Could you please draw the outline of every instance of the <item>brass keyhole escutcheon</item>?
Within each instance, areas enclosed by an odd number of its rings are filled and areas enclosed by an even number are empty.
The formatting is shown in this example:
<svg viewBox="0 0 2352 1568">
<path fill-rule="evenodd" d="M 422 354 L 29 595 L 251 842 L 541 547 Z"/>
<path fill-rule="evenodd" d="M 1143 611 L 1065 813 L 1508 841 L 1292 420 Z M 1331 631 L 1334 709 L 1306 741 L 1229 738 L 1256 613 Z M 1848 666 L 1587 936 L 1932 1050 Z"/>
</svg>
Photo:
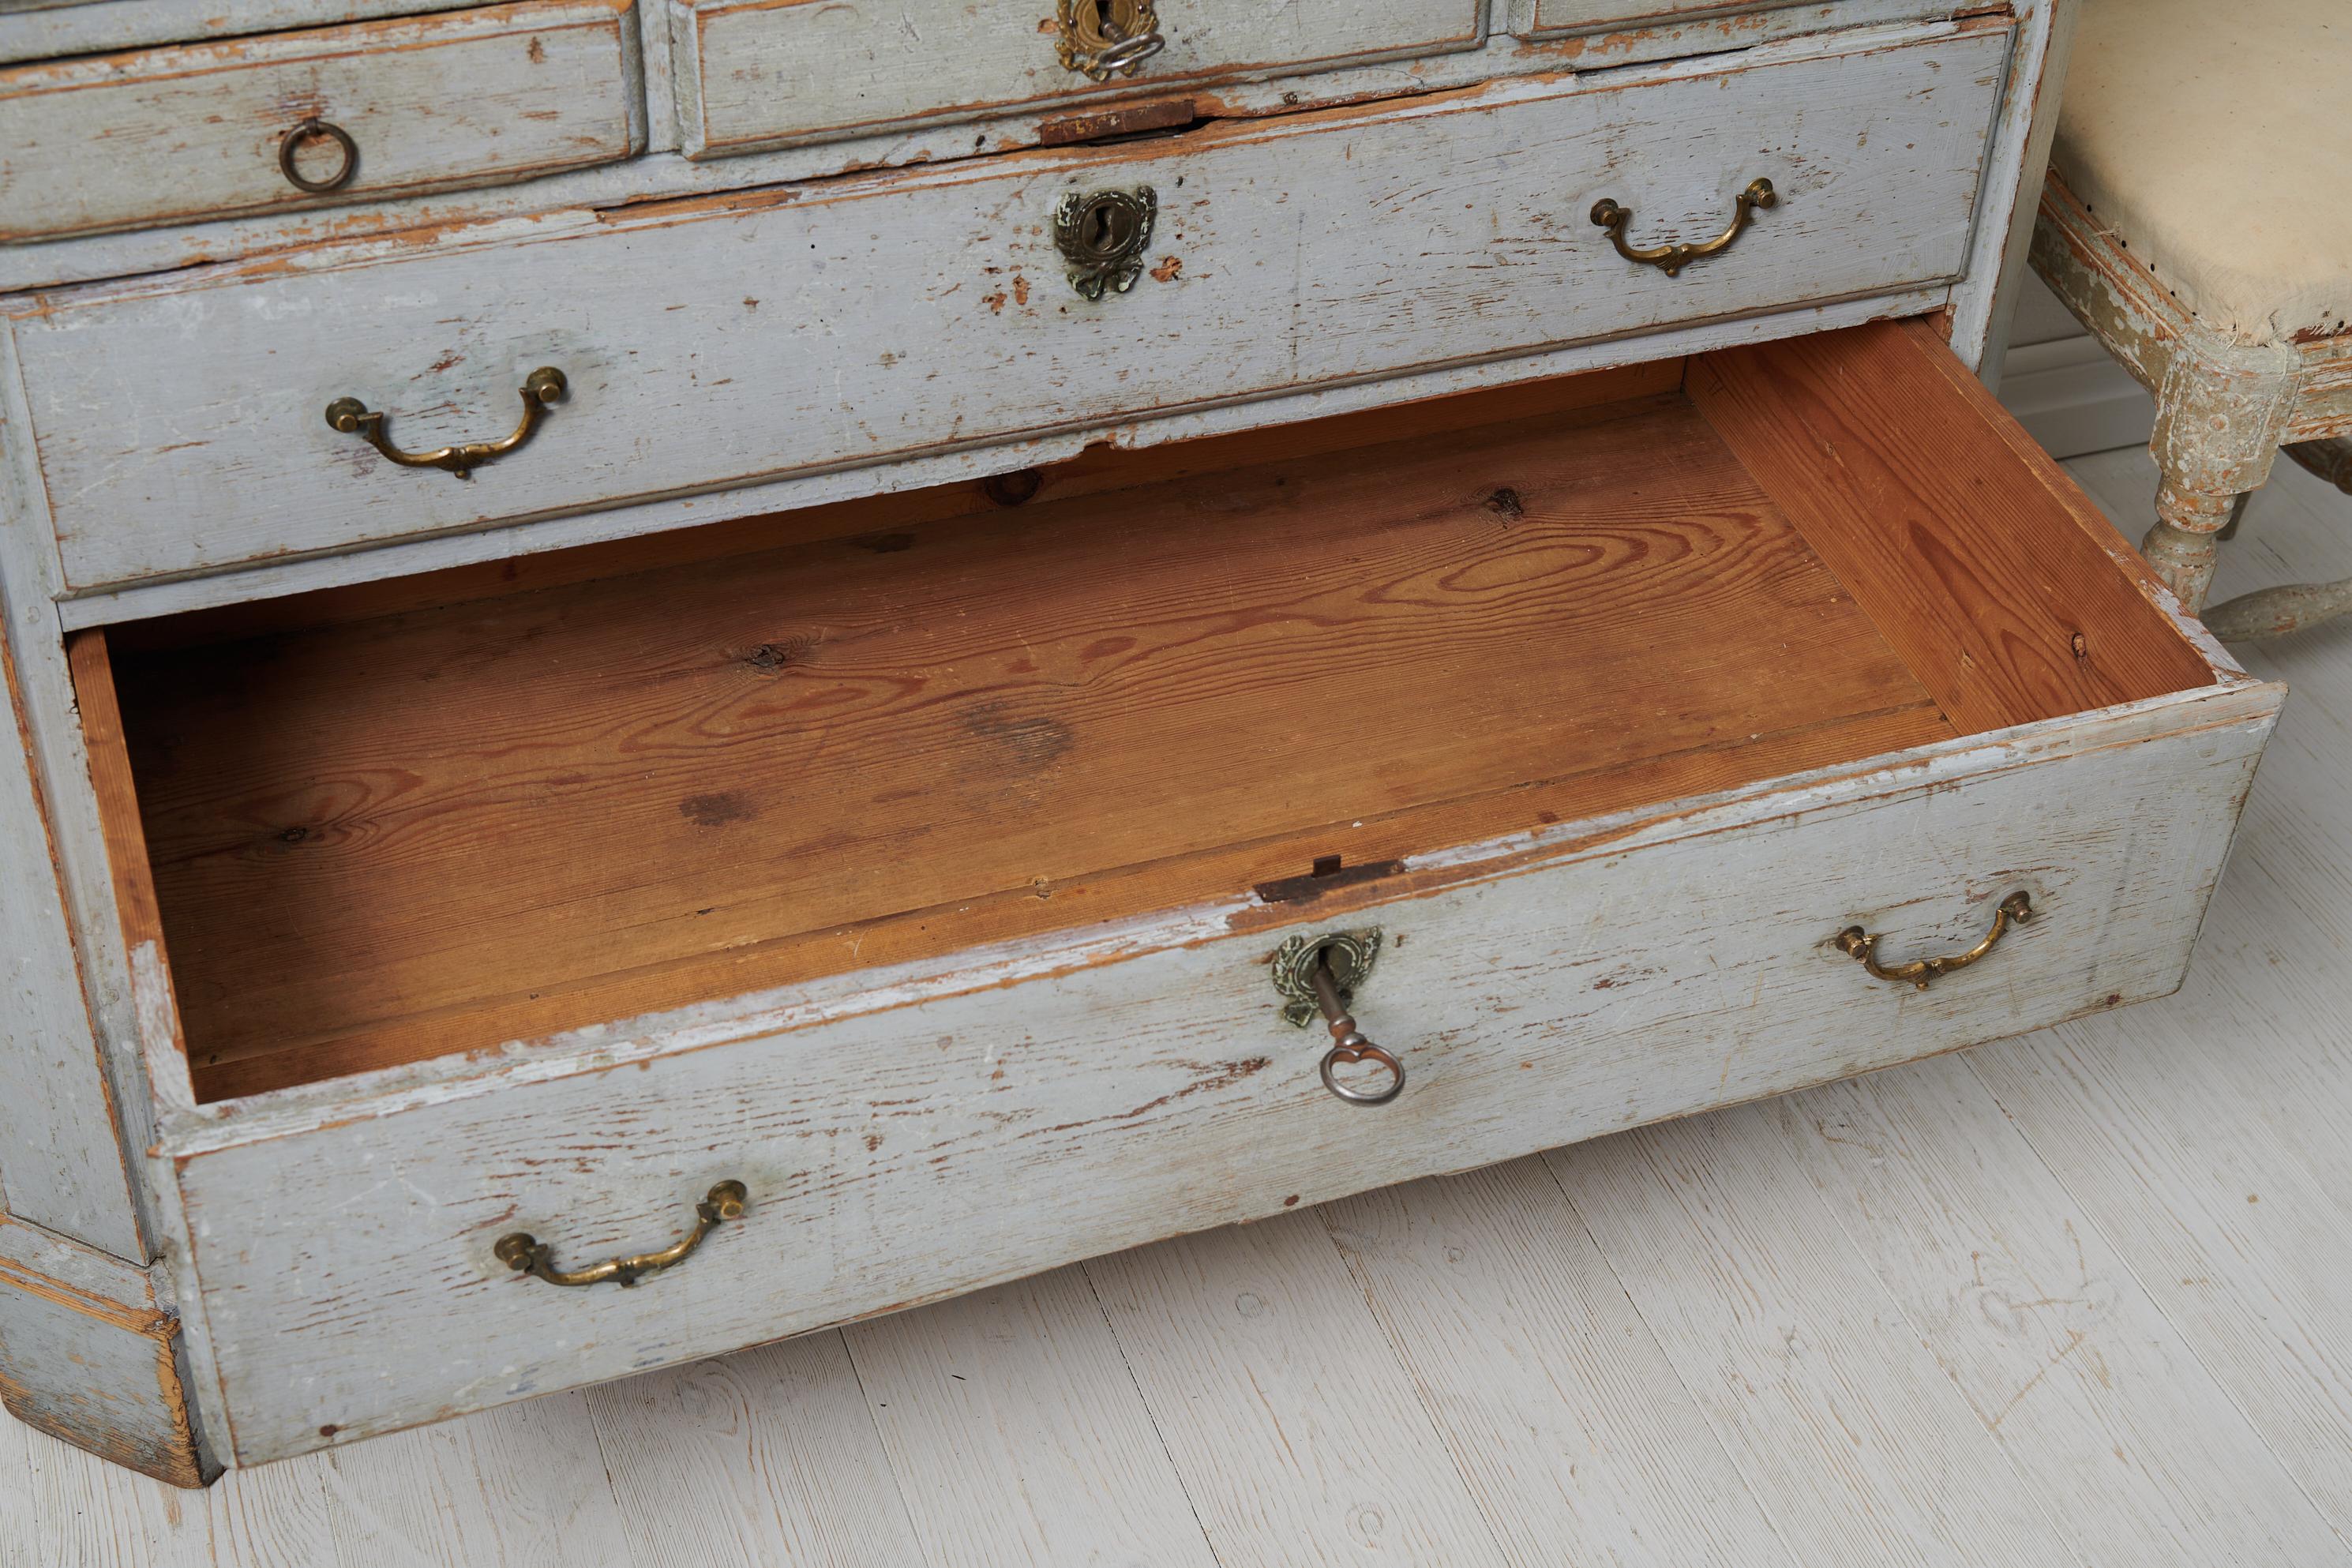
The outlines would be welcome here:
<svg viewBox="0 0 2352 1568">
<path fill-rule="evenodd" d="M 1106 291 L 1127 292 L 1139 278 L 1156 217 L 1157 197 L 1152 186 L 1131 189 L 1066 193 L 1055 208 L 1054 226 L 1056 246 L 1070 266 L 1069 281 L 1084 298 L 1099 300 Z"/>
<path fill-rule="evenodd" d="M 1083 74 L 1095 82 L 1104 82 L 1115 74 L 1135 77 L 1144 61 L 1165 48 L 1165 39 L 1159 31 L 1155 0 L 1057 0 L 1056 52 L 1065 69 Z"/>
</svg>

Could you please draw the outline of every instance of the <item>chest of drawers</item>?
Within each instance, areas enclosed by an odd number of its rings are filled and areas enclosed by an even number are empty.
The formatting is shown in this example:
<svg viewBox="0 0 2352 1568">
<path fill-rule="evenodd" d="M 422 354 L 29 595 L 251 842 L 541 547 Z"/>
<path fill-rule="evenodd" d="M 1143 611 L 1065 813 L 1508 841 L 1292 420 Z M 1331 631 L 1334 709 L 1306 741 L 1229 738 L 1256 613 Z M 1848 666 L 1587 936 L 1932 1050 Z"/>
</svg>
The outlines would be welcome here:
<svg viewBox="0 0 2352 1568">
<path fill-rule="evenodd" d="M 0 20 L 11 150 L 0 417 L 9 689 L 22 745 L 0 750 L 9 962 L 0 1148 L 0 1387 L 25 1417 L 176 1480 L 854 1319 L 1120 1247 L 1813 1082 L 2164 993 L 2177 984 L 2279 695 L 2232 667 L 1975 382 L 2062 14 L 1864 1 L 1743 9 L 1539 4 L 959 6 L 555 1 L 471 9 L 278 0 L 191 33 L 141 0 Z M 103 109 L 152 154 L 112 178 Z"/>
</svg>

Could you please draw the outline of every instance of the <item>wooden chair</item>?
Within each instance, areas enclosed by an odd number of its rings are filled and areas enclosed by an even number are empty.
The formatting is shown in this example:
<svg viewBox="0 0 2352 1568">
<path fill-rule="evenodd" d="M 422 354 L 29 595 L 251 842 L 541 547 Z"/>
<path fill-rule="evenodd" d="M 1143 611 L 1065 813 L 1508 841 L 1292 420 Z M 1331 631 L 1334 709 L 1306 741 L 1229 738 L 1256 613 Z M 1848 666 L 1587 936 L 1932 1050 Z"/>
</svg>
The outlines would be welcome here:
<svg viewBox="0 0 2352 1568">
<path fill-rule="evenodd" d="M 2352 10 L 2340 0 L 2084 0 L 2032 250 L 2032 264 L 2088 330 L 2156 396 L 2158 413 L 2151 447 L 2161 475 L 2144 553 L 2189 609 L 2202 612 L 2219 546 L 2280 450 L 2352 493 L 2352 203 L 2345 200 L 2344 177 L 2352 168 Z M 2352 580 L 2263 589 L 2203 612 L 2208 628 L 2227 640 L 2278 635 L 2352 611 Z"/>
</svg>

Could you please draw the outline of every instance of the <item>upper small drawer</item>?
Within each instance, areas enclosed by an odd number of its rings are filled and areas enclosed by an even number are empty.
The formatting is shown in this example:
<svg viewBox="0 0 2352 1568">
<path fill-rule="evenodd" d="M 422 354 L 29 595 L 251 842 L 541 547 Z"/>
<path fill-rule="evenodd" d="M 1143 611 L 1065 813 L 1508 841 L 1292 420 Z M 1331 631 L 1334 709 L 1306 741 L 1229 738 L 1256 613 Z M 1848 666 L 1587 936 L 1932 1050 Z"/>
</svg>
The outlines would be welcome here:
<svg viewBox="0 0 2352 1568">
<path fill-rule="evenodd" d="M 983 115 L 1033 104 L 1476 48 L 1485 40 L 1486 0 L 1295 0 L 1284 5 L 1234 5 L 1229 0 L 1033 0 L 1032 5 L 976 5 L 961 0 L 672 0 L 682 145 L 688 157 L 714 156 Z"/>
<path fill-rule="evenodd" d="M 1518 30 L 1526 36 L 1541 37 L 1622 30 L 1649 32 L 1713 24 L 1706 31 L 1718 35 L 1712 47 L 1723 48 L 1758 41 L 1777 18 L 1796 12 L 1795 23 L 1800 28 L 1840 26 L 1948 16 L 1960 8 L 1958 0 L 1737 0 L 1730 5 L 1722 0 L 1532 0 Z M 1708 44 L 1704 35 L 1682 38 L 1670 46 L 1671 52 L 1704 52 Z M 1626 52 L 1633 58 L 1656 58 L 1649 48 L 1638 47 Z"/>
<path fill-rule="evenodd" d="M 28 66 L 0 72 L 0 241 L 13 242 L 513 180 L 628 156 L 644 140 L 631 0 L 529 0 L 515 5 Z"/>
</svg>

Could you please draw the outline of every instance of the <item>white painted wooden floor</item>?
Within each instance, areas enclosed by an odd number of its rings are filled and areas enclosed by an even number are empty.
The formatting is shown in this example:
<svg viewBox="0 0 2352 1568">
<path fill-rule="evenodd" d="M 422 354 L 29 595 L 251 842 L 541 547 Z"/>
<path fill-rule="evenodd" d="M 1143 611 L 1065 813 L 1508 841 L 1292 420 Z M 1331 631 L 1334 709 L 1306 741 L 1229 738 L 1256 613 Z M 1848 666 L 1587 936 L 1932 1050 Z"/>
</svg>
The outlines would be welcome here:
<svg viewBox="0 0 2352 1568">
<path fill-rule="evenodd" d="M 1854 1082 L 1112 1258 L 944 1306 L 228 1477 L 208 1494 L 179 1494 L 0 1420 L 0 1563 L 11 1568 L 176 1564 L 399 1565 L 1046 1564 L 1843 1565 L 2352 1564 L 2352 623 L 2250 657 L 2295 687 L 2186 989 L 2178 998 Z M 2221 591 L 2352 570 L 2352 505 L 2284 463 L 2225 557 Z M 2154 479 L 2136 449 L 2069 465 L 2137 534 Z"/>
</svg>

